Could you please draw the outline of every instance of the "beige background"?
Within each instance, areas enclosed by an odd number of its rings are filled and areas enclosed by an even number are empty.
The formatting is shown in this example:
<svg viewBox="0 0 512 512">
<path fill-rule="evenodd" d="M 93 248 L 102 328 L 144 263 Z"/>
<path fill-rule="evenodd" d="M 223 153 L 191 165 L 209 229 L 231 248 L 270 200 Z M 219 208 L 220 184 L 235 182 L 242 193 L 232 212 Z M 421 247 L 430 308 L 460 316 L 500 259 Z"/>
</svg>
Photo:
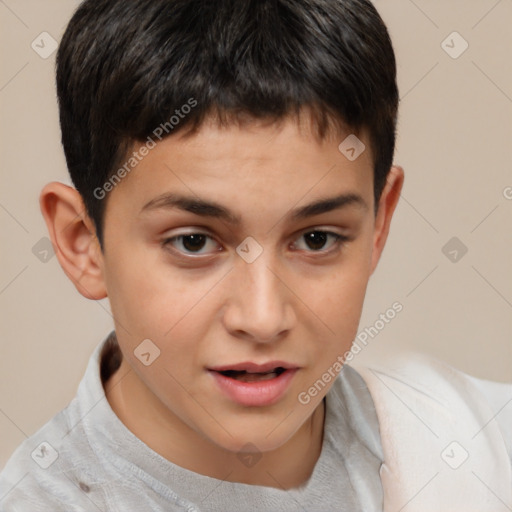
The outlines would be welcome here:
<svg viewBox="0 0 512 512">
<path fill-rule="evenodd" d="M 387 249 L 370 284 L 360 331 L 372 325 L 397 300 L 404 310 L 381 331 L 357 357 L 367 359 L 396 348 L 414 348 L 433 355 L 481 378 L 512 381 L 512 59 L 512 0 L 374 0 L 390 30 L 398 58 L 401 107 L 396 162 L 406 169 L 406 181 Z M 84 371 L 91 351 L 113 327 L 107 300 L 95 303 L 80 296 L 61 270 L 55 256 L 44 264 L 31 250 L 47 233 L 38 206 L 38 192 L 47 181 L 58 180 L 69 183 L 60 141 L 53 77 L 55 54 L 44 60 L 30 46 L 44 30 L 59 41 L 66 23 L 78 2 L 67 0 L 0 0 L 0 132 L 1 166 L 0 217 L 2 240 L 0 275 L 1 348 L 0 369 L 0 468 L 17 445 L 69 402 Z M 456 30 L 470 46 L 457 60 L 447 55 L 441 43 Z M 454 235 L 469 249 L 455 264 L 441 250 Z M 463 41 L 451 35 L 447 41 L 451 53 L 461 50 Z"/>
</svg>

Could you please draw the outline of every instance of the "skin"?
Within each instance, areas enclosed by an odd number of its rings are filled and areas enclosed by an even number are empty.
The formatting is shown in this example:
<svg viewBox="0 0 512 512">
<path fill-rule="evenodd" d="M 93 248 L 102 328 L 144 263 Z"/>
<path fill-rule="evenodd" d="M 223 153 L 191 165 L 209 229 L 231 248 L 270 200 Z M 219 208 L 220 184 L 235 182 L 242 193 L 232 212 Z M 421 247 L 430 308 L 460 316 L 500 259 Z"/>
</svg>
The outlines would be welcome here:
<svg viewBox="0 0 512 512">
<path fill-rule="evenodd" d="M 220 127 L 211 119 L 194 135 L 185 139 L 180 132 L 161 141 L 107 196 L 103 253 L 99 246 L 92 220 L 85 214 L 82 199 L 75 189 L 54 181 L 42 190 L 39 203 L 61 266 L 81 294 L 90 299 L 109 298 L 123 358 L 121 367 L 104 386 L 109 404 L 124 424 L 153 450 L 174 463 L 198 473 L 223 480 L 290 489 L 308 480 L 321 453 L 325 410 L 322 400 L 333 381 L 307 404 L 298 403 L 298 394 L 307 390 L 349 348 L 356 335 L 367 285 L 383 250 L 404 179 L 401 167 L 392 167 L 376 215 L 373 200 L 373 162 L 366 133 L 358 135 L 368 148 L 352 163 L 339 151 L 338 146 L 350 132 L 330 134 L 323 142 L 314 137 L 309 126 L 290 118 L 279 124 L 253 122 L 244 126 Z M 250 361 L 259 363 L 280 359 L 300 367 L 283 397 L 275 404 L 262 407 L 244 407 L 230 400 L 216 386 L 208 367 Z M 141 212 L 144 205 L 167 191 L 217 202 L 241 218 L 240 226 L 170 207 Z M 299 220 L 292 220 L 290 211 L 320 199 L 348 193 L 361 197 L 361 203 L 350 203 L 341 208 Z M 133 354 L 138 345 L 148 337 L 162 351 L 150 366 L 144 366 Z M 254 262 L 246 263 L 235 250 L 250 235 L 264 250 Z M 238 455 L 249 443 L 264 456 L 256 464 L 248 468 Z M 304 234 L 322 230 L 349 237 L 339 244 L 331 235 L 310 244 Z M 203 246 L 190 244 L 190 239 L 164 240 L 190 233 L 207 233 Z"/>
</svg>

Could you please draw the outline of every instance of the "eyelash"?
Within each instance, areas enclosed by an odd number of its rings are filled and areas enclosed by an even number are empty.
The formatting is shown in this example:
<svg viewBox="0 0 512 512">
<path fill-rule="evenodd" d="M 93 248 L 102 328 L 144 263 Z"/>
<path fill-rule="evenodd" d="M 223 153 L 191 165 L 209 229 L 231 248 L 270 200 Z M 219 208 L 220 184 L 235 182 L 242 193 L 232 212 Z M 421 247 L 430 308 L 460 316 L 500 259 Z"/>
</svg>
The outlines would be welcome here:
<svg viewBox="0 0 512 512">
<path fill-rule="evenodd" d="M 170 247 L 172 242 L 192 236 L 197 235 L 206 237 L 208 239 L 213 240 L 213 237 L 204 232 L 189 232 L 162 240 L 161 244 L 165 249 L 179 254 L 180 256 L 196 258 L 203 256 L 209 256 L 215 253 L 204 253 L 184 252 Z M 349 237 L 341 234 L 326 230 L 317 229 L 303 232 L 299 237 L 300 238 L 312 233 L 320 233 L 334 238 L 333 248 L 325 250 L 310 250 L 305 252 L 314 254 L 327 255 L 340 248 L 345 242 L 349 241 Z"/>
</svg>

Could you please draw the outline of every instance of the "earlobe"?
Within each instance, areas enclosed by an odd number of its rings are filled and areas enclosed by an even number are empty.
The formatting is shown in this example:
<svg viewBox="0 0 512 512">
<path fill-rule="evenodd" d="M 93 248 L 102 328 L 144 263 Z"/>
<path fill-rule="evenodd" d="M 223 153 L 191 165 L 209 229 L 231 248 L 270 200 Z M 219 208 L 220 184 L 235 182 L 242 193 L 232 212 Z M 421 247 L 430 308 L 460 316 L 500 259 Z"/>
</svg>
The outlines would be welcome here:
<svg viewBox="0 0 512 512">
<path fill-rule="evenodd" d="M 397 166 L 393 166 L 388 175 L 386 184 L 380 198 L 375 223 L 373 246 L 371 268 L 371 273 L 373 273 L 377 265 L 384 248 L 388 235 L 393 214 L 398 203 L 404 180 L 404 172 L 402 167 Z"/>
<path fill-rule="evenodd" d="M 82 198 L 76 189 L 58 182 L 48 183 L 42 190 L 39 199 L 41 211 L 46 223 L 51 240 L 61 267 L 80 293 L 86 298 L 98 300 L 107 296 L 103 273 L 103 258 L 95 232 L 94 225 L 86 213 Z"/>
</svg>

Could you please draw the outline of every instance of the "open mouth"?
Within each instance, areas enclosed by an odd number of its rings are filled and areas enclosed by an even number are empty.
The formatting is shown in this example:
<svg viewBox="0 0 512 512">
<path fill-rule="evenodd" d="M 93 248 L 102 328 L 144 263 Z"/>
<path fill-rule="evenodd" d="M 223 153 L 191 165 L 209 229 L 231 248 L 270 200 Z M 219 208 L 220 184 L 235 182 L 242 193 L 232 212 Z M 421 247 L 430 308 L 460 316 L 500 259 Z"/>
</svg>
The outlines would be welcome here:
<svg viewBox="0 0 512 512">
<path fill-rule="evenodd" d="M 277 377 L 287 370 L 281 367 L 278 367 L 268 372 L 248 372 L 244 370 L 229 370 L 218 372 L 226 377 L 239 381 L 244 382 L 258 382 L 272 379 Z"/>
<path fill-rule="evenodd" d="M 300 367 L 296 364 L 275 360 L 260 364 L 249 361 L 208 368 L 209 373 L 214 377 L 216 388 L 232 401 L 245 407 L 262 407 L 276 404 L 285 394 L 291 385 L 293 379 Z"/>
</svg>

